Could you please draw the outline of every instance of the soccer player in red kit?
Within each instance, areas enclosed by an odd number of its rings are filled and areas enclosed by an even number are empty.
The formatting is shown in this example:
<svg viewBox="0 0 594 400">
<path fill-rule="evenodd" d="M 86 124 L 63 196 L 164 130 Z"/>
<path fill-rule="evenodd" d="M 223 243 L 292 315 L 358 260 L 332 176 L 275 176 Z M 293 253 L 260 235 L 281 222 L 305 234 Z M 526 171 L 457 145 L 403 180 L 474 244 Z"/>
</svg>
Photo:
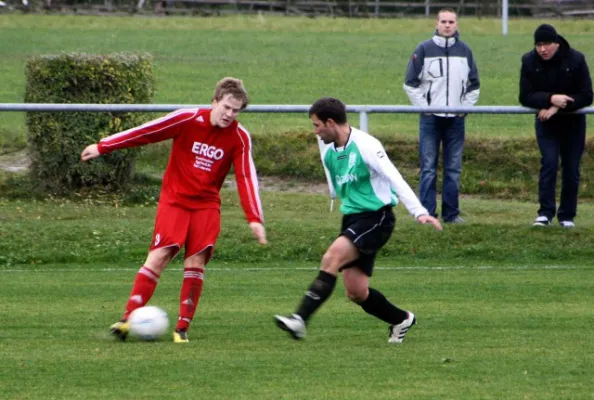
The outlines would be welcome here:
<svg viewBox="0 0 594 400">
<path fill-rule="evenodd" d="M 128 317 L 133 310 L 146 305 L 153 294 L 162 271 L 184 245 L 184 277 L 181 289 L 179 316 L 172 340 L 177 343 L 188 342 L 188 329 L 197 307 L 202 291 L 205 267 L 212 255 L 220 229 L 220 197 L 219 192 L 232 164 L 235 171 L 237 186 L 242 207 L 251 231 L 261 244 L 267 244 L 256 172 L 251 153 L 251 139 L 249 134 L 236 120 L 237 115 L 248 105 L 248 96 L 241 80 L 233 78 L 224 78 L 216 84 L 211 109 L 182 109 L 132 129 L 106 137 L 98 143 L 87 146 L 80 155 L 83 162 L 115 150 L 173 139 L 169 160 L 164 174 L 159 202 L 156 213 L 154 233 L 147 258 L 137 274 L 121 320 L 112 325 L 109 331 L 117 337 L 125 341 L 129 331 Z"/>
</svg>

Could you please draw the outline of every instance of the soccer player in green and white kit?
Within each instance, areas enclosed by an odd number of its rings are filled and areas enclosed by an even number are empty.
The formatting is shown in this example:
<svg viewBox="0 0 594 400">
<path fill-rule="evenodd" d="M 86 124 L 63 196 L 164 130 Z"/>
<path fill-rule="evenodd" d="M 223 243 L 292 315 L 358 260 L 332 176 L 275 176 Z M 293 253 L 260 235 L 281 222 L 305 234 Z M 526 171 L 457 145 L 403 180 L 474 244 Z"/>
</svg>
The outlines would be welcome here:
<svg viewBox="0 0 594 400">
<path fill-rule="evenodd" d="M 295 339 L 303 339 L 306 334 L 306 326 L 311 316 L 330 296 L 335 286 L 338 273 L 342 272 L 347 297 L 362 307 L 363 311 L 389 323 L 389 343 L 402 343 L 406 333 L 416 322 L 415 314 L 398 308 L 388 301 L 380 291 L 369 287 L 369 279 L 372 275 L 375 257 L 380 248 L 387 242 L 394 228 L 395 218 L 391 208 L 401 201 L 410 213 L 422 224 L 430 223 L 438 230 L 442 230 L 440 222 L 429 214 L 387 156 L 382 144 L 369 134 L 352 127 L 347 122 L 346 107 L 339 99 L 323 98 L 314 103 L 309 111 L 316 135 L 327 145 L 322 156 L 323 164 L 330 182 L 331 190 L 337 194 L 341 202 L 341 211 L 344 215 L 340 234 L 323 256 L 319 273 L 309 288 L 296 312 L 290 316 L 274 316 L 277 326 L 286 331 Z"/>
</svg>

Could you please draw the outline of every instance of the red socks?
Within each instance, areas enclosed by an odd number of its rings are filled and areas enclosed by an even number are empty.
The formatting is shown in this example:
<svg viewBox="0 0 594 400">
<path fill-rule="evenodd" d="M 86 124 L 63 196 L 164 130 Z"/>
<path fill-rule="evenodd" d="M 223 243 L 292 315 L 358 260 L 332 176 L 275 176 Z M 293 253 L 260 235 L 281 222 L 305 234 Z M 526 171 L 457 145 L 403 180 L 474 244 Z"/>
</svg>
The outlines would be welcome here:
<svg viewBox="0 0 594 400">
<path fill-rule="evenodd" d="M 202 291 L 203 283 L 203 276 L 204 272 L 203 268 L 186 268 L 184 271 L 184 277 L 180 294 L 180 301 L 179 318 L 175 329 L 183 329 L 187 330 L 197 308 Z M 127 319 L 132 311 L 138 308 L 145 306 L 152 296 L 154 292 L 160 276 L 156 273 L 143 265 L 137 273 L 126 307 L 123 319 Z"/>
<path fill-rule="evenodd" d="M 127 319 L 132 311 L 147 304 L 147 303 L 152 296 L 154 292 L 160 276 L 145 266 L 140 268 L 137 274 L 126 306 L 126 310 L 122 319 Z"/>
<path fill-rule="evenodd" d="M 184 268 L 184 277 L 180 293 L 180 305 L 179 318 L 176 326 L 176 330 L 187 330 L 197 308 L 203 287 L 204 272 L 203 268 Z"/>
</svg>

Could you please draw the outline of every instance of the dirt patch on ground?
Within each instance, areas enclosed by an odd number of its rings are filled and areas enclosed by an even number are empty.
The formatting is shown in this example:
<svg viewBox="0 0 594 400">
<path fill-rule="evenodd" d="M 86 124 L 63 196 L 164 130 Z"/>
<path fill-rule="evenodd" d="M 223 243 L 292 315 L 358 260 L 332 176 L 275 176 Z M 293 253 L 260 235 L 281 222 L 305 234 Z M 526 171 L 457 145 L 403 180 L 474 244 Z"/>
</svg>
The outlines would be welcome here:
<svg viewBox="0 0 594 400">
<path fill-rule="evenodd" d="M 328 184 L 324 182 L 310 182 L 287 178 L 270 176 L 259 176 L 259 185 L 261 191 L 274 191 L 281 192 L 304 193 L 328 194 L 329 192 Z M 225 187 L 235 187 L 236 185 L 235 181 L 229 178 L 225 183 Z"/>
<path fill-rule="evenodd" d="M 27 170 L 31 163 L 25 149 L 17 152 L 5 154 L 0 155 L 0 170 L 10 172 L 19 172 Z"/>
</svg>

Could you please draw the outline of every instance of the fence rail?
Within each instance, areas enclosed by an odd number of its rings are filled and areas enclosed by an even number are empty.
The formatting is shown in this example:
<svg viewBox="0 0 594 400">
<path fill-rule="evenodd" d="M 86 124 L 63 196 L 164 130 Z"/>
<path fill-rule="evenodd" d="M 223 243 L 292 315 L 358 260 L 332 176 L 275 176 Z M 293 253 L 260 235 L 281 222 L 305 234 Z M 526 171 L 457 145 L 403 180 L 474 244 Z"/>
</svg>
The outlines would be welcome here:
<svg viewBox="0 0 594 400">
<path fill-rule="evenodd" d="M 195 105 L 187 104 L 63 104 L 41 103 L 0 103 L 0 112 L 112 112 L 116 113 L 125 112 L 168 112 L 185 108 L 210 108 L 211 104 L 199 104 Z M 377 113 L 438 113 L 461 114 L 533 114 L 538 110 L 519 106 L 484 106 L 462 107 L 422 107 L 403 105 L 347 105 L 346 109 L 348 113 L 359 113 L 359 129 L 368 131 L 368 114 Z M 243 111 L 251 113 L 307 113 L 311 105 L 273 105 L 250 105 Z M 581 114 L 594 114 L 594 107 L 586 107 L 575 112 Z"/>
</svg>

